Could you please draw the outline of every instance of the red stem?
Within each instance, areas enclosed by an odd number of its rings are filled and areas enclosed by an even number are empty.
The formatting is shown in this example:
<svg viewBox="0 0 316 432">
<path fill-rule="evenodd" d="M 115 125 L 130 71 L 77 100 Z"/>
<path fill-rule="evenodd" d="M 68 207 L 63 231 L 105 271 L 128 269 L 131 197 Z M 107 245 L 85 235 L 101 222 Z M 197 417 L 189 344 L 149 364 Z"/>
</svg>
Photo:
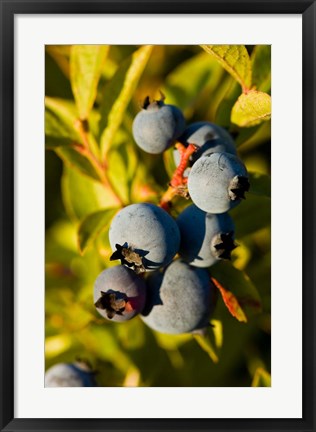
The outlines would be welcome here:
<svg viewBox="0 0 316 432">
<path fill-rule="evenodd" d="M 184 172 L 188 166 L 191 155 L 195 152 L 198 147 L 193 144 L 189 144 L 186 148 L 182 143 L 177 143 L 175 147 L 177 148 L 181 155 L 181 159 L 179 164 L 174 173 L 170 182 L 167 191 L 163 195 L 160 201 L 159 205 L 167 211 L 169 211 L 171 202 L 174 196 L 179 195 L 185 197 L 188 195 L 187 190 L 187 178 L 184 177 Z"/>
</svg>

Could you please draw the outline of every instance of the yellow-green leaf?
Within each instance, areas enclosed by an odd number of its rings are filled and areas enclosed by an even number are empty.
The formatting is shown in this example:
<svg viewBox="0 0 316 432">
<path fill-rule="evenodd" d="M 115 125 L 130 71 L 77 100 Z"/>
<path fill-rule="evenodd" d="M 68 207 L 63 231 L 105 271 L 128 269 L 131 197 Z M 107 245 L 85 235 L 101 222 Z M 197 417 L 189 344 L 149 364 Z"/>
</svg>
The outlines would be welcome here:
<svg viewBox="0 0 316 432">
<path fill-rule="evenodd" d="M 244 45 L 201 45 L 204 50 L 208 53 L 215 57 L 218 61 L 234 78 L 241 85 L 244 90 L 250 89 L 252 81 L 251 61 L 247 50 Z"/>
<path fill-rule="evenodd" d="M 254 375 L 252 383 L 252 387 L 271 387 L 271 375 L 265 370 L 261 367 L 258 367 Z"/>
<path fill-rule="evenodd" d="M 104 158 L 108 150 L 122 121 L 126 109 L 132 97 L 141 75 L 148 61 L 153 48 L 151 45 L 145 45 L 140 48 L 129 57 L 126 61 L 122 63 L 118 70 L 110 82 L 105 86 L 103 100 L 100 110 L 101 114 L 100 126 L 101 136 L 101 153 Z"/>
<path fill-rule="evenodd" d="M 96 97 L 98 84 L 101 74 L 102 68 L 108 52 L 109 48 L 107 45 L 75 45 L 71 47 L 70 64 L 70 76 L 72 89 L 80 117 L 83 120 L 87 119 Z"/>
<path fill-rule="evenodd" d="M 174 104 L 184 111 L 192 112 L 194 106 L 201 103 L 201 97 L 204 90 L 208 95 L 218 86 L 223 73 L 223 70 L 216 60 L 211 59 L 205 52 L 201 52 L 181 64 L 170 72 L 166 78 L 164 86 L 162 90 L 169 104 Z"/>
<path fill-rule="evenodd" d="M 82 143 L 81 138 L 75 127 L 77 116 L 76 108 L 73 102 L 62 99 L 49 97 L 45 97 L 45 125 L 46 147 L 49 148 L 72 144 L 70 142 Z"/>
<path fill-rule="evenodd" d="M 83 253 L 85 250 L 93 241 L 98 235 L 101 232 L 105 230 L 109 227 L 111 221 L 114 215 L 118 209 L 116 208 L 112 209 L 101 210 L 88 215 L 84 220 L 80 223 L 78 231 L 78 242 L 81 253 Z"/>
<path fill-rule="evenodd" d="M 129 180 L 127 175 L 128 161 L 126 155 L 116 149 L 109 152 L 107 158 L 109 166 L 108 172 L 108 176 L 111 182 L 111 183 L 115 185 L 117 191 L 124 203 L 129 203 Z M 120 149 L 125 149 L 122 145 Z"/>
<path fill-rule="evenodd" d="M 231 113 L 231 122 L 241 127 L 251 127 L 261 123 L 261 122 L 270 120 L 271 116 L 271 97 L 266 93 L 254 90 L 252 90 L 247 93 L 241 94 L 234 106 Z"/>
<path fill-rule="evenodd" d="M 88 215 L 99 210 L 112 208 L 117 205 L 117 200 L 114 199 L 113 193 L 101 183 L 85 175 L 78 171 L 65 166 L 62 178 L 62 196 L 66 211 L 69 217 L 74 220 L 81 220 Z"/>
</svg>

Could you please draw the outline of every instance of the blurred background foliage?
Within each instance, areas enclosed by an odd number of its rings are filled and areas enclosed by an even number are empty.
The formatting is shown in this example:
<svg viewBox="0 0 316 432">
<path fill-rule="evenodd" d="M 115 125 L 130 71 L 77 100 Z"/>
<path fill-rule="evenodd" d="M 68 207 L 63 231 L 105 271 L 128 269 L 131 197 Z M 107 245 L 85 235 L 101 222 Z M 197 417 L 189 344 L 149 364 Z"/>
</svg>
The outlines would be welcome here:
<svg viewBox="0 0 316 432">
<path fill-rule="evenodd" d="M 237 60 L 221 53 L 222 46 L 46 46 L 45 71 L 46 195 L 45 201 L 46 221 L 46 336 L 45 351 L 47 368 L 58 362 L 71 362 L 78 358 L 87 359 L 98 372 L 97 378 L 100 386 L 270 386 L 271 349 L 270 212 L 270 121 L 265 112 L 253 118 L 254 109 L 249 105 L 246 121 L 238 112 L 242 97 L 259 93 L 265 97 L 260 109 L 266 110 L 265 102 L 271 90 L 270 46 L 237 46 Z M 198 343 L 191 335 L 170 336 L 157 333 L 145 326 L 139 317 L 124 323 L 112 323 L 101 318 L 95 310 L 92 295 L 94 280 L 102 270 L 111 265 L 108 229 L 112 217 L 121 206 L 144 201 L 157 203 L 167 186 L 174 167 L 171 148 L 165 155 L 149 155 L 140 150 L 134 142 L 131 131 L 132 122 L 146 96 L 157 97 L 160 90 L 166 95 L 166 103 L 174 104 L 183 110 L 187 123 L 204 120 L 214 122 L 228 129 L 235 139 L 239 154 L 250 173 L 251 188 L 244 202 L 230 212 L 235 222 L 237 247 L 233 252 L 231 263 L 221 263 L 211 267 L 211 273 L 221 285 L 210 333 L 211 348 Z M 234 295 L 240 309 L 231 314 L 222 297 L 224 292 Z M 175 217 L 190 202 L 178 197 L 172 212 Z"/>
</svg>

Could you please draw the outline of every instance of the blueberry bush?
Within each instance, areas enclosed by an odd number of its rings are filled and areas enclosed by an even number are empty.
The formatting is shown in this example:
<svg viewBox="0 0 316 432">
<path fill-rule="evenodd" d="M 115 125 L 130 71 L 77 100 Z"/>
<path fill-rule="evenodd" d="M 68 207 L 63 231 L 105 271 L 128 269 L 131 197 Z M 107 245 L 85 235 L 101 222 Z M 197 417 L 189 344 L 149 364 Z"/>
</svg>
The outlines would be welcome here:
<svg viewBox="0 0 316 432">
<path fill-rule="evenodd" d="M 271 107 L 271 51 L 268 45 L 247 46 L 241 45 L 163 46 L 48 45 L 45 54 L 45 211 L 46 215 L 45 268 L 45 324 L 46 386 L 240 386 L 271 386 L 271 193 L 270 189 Z"/>
</svg>

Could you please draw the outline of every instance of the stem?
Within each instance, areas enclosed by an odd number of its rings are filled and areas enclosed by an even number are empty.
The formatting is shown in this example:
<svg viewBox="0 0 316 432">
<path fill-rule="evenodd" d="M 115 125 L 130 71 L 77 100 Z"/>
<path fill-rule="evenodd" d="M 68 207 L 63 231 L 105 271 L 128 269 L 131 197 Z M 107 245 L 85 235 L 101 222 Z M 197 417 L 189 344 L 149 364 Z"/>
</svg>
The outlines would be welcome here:
<svg viewBox="0 0 316 432">
<path fill-rule="evenodd" d="M 175 171 L 170 183 L 171 186 L 176 187 L 184 184 L 184 179 L 183 174 L 189 163 L 189 160 L 192 154 L 196 151 L 197 147 L 197 146 L 193 144 L 189 144 L 188 147 L 183 146 L 181 143 L 177 143 L 175 147 L 178 149 L 181 155 L 181 159 L 179 164 Z"/>
<path fill-rule="evenodd" d="M 169 211 L 172 199 L 176 196 L 181 196 L 188 199 L 187 178 L 184 177 L 184 171 L 188 166 L 191 155 L 195 152 L 198 147 L 193 144 L 189 144 L 187 148 L 182 143 L 177 143 L 175 147 L 177 148 L 181 155 L 181 159 L 179 164 L 174 173 L 170 182 L 167 191 L 163 195 L 160 201 L 159 206 L 168 211 Z"/>
</svg>

